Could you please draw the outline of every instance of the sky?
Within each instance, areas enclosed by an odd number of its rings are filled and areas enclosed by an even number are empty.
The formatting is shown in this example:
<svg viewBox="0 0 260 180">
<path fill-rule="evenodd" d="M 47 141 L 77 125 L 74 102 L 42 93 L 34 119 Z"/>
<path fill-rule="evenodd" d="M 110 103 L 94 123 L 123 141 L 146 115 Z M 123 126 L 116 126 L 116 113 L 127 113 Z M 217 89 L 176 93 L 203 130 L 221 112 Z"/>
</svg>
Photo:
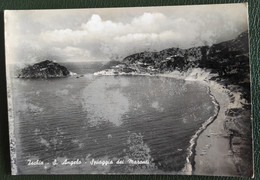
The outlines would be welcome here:
<svg viewBox="0 0 260 180">
<path fill-rule="evenodd" d="M 160 50 L 173 47 L 186 48 L 205 45 L 209 45 L 232 39 L 248 29 L 247 4 L 243 3 L 241 4 L 201 5 L 183 6 L 145 7 L 125 8 L 75 9 L 51 10 L 8 10 L 4 12 L 5 22 L 5 31 L 6 57 L 7 63 L 30 63 L 39 62 L 47 59 L 57 61 L 68 61 L 72 62 L 81 61 L 121 60 L 125 57 L 134 53 L 145 51 L 160 51 Z"/>
</svg>

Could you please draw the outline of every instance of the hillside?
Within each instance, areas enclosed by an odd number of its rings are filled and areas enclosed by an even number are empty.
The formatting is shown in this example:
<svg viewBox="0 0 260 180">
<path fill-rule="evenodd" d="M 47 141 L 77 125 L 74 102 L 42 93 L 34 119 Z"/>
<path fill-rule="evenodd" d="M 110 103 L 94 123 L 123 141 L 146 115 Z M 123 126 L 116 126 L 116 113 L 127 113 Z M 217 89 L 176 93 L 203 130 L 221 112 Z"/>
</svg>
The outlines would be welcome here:
<svg viewBox="0 0 260 180">
<path fill-rule="evenodd" d="M 69 70 L 65 67 L 60 65 L 59 64 L 49 60 L 47 60 L 31 65 L 22 69 L 18 76 L 18 78 L 49 78 L 66 77 L 70 75 L 70 74 Z"/>
<path fill-rule="evenodd" d="M 238 103 L 235 107 L 230 106 L 225 112 L 225 117 L 223 127 L 228 135 L 230 150 L 233 156 L 238 173 L 245 176 L 251 176 L 252 158 L 252 153 L 251 144 L 252 140 L 251 121 L 251 107 L 250 84 L 250 67 L 249 58 L 248 35 L 248 31 L 241 34 L 235 39 L 208 46 L 195 47 L 187 49 L 174 48 L 165 49 L 158 52 L 142 52 L 130 55 L 123 59 L 122 64 L 115 65 L 108 69 L 95 73 L 95 75 L 137 75 L 141 74 L 152 75 L 160 75 L 178 71 L 181 76 L 186 73 L 195 69 L 209 73 L 208 79 L 215 82 L 224 88 L 229 97 L 230 105 Z"/>
</svg>

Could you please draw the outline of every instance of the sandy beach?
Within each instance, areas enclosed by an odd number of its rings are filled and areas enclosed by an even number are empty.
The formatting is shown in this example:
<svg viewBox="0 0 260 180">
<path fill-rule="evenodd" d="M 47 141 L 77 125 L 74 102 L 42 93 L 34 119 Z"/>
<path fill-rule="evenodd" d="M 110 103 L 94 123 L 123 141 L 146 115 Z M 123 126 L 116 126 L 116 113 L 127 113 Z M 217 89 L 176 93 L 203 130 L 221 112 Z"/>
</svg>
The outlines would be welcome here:
<svg viewBox="0 0 260 180">
<path fill-rule="evenodd" d="M 230 143 L 229 134 L 224 130 L 225 116 L 226 118 L 225 111 L 229 108 L 230 101 L 229 97 L 227 93 L 223 91 L 223 88 L 218 85 L 214 82 L 206 83 L 210 86 L 211 93 L 219 104 L 220 107 L 218 115 L 216 119 L 202 132 L 197 140 L 197 145 L 195 149 L 195 158 L 194 156 L 195 165 L 193 174 L 198 175 L 218 175 L 220 174 L 224 176 L 237 175 L 237 168 L 236 168 L 233 154 L 230 148 Z M 222 88 L 222 90 L 219 89 Z"/>
<path fill-rule="evenodd" d="M 184 174 L 207 175 L 236 176 L 241 175 L 249 177 L 252 173 L 249 162 L 250 154 L 250 150 L 247 136 L 245 135 L 248 130 L 248 124 L 247 120 L 250 115 L 246 114 L 251 112 L 245 109 L 242 104 L 248 104 L 246 100 L 241 97 L 241 92 L 239 92 L 238 87 L 230 84 L 228 88 L 218 82 L 209 79 L 217 75 L 198 68 L 195 68 L 181 73 L 177 71 L 153 75 L 146 73 L 133 73 L 130 75 L 135 75 L 156 76 L 183 79 L 187 81 L 195 81 L 209 87 L 210 94 L 212 95 L 219 106 L 219 110 L 217 116 L 213 121 L 205 122 L 206 123 L 210 123 L 205 129 L 203 128 L 201 133 L 196 134 L 193 136 L 199 136 L 192 141 L 188 151 L 191 151 L 187 158 L 187 163 L 183 170 Z M 113 71 L 102 71 L 95 74 L 96 75 L 102 74 L 103 75 L 114 75 Z M 232 112 L 239 109 L 246 113 L 236 114 L 228 114 Z M 130 73 L 119 73 L 119 75 L 124 75 Z M 190 165 L 194 160 L 194 166 Z M 239 134 L 233 136 L 234 132 Z"/>
<path fill-rule="evenodd" d="M 229 85 L 229 89 L 215 81 L 209 79 L 215 76 L 214 75 L 199 69 L 193 69 L 193 70 L 180 74 L 177 72 L 172 72 L 168 74 L 159 75 L 165 77 L 182 78 L 189 81 L 196 81 L 204 84 L 210 88 L 210 93 L 215 99 L 219 105 L 219 111 L 215 120 L 206 127 L 196 139 L 195 149 L 192 149 L 194 154 L 194 165 L 192 169 L 192 174 L 197 175 L 208 175 L 235 176 L 241 175 L 248 177 L 252 176 L 252 169 L 250 163 L 250 158 L 252 158 L 249 141 L 246 134 L 248 131 L 248 124 L 250 120 L 250 111 L 244 108 L 242 104 L 248 104 L 246 100 L 242 98 L 237 86 Z M 242 110 L 245 113 L 237 114 L 231 114 L 229 113 L 238 109 Z M 188 172 L 190 168 L 185 167 Z M 237 135 L 233 136 L 234 131 Z"/>
</svg>

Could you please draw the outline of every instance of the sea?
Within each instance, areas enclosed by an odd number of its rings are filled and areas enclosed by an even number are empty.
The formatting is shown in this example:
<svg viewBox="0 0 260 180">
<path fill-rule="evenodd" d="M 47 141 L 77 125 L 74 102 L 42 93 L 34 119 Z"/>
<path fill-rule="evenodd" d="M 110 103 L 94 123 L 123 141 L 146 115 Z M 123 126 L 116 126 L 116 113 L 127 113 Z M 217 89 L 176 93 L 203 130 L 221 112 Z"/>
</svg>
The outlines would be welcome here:
<svg viewBox="0 0 260 180">
<path fill-rule="evenodd" d="M 13 104 L 14 123 L 16 150 L 16 162 L 18 174 L 122 174 L 132 173 L 137 174 L 143 173 L 174 174 L 182 173 L 188 161 L 194 163 L 189 153 L 189 149 L 191 145 L 191 140 L 203 124 L 214 115 L 216 107 L 206 85 L 196 81 L 189 81 L 174 78 L 154 76 L 112 76 L 92 75 L 96 72 L 106 69 L 107 61 L 97 61 L 95 62 L 73 62 L 59 63 L 78 75 L 63 78 L 45 79 L 21 79 L 11 75 L 11 96 Z M 129 164 L 129 159 L 140 160 L 140 158 L 150 164 Z M 112 162 L 114 163 L 101 164 L 97 162 Z"/>
</svg>

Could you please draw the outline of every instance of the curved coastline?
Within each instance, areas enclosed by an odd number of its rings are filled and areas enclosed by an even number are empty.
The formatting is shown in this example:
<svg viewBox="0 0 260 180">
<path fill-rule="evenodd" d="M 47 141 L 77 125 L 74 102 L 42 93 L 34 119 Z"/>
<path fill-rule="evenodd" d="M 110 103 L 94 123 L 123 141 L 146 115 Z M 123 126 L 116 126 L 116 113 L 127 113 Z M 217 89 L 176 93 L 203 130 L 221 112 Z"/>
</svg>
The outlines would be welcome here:
<svg viewBox="0 0 260 180">
<path fill-rule="evenodd" d="M 208 85 L 207 88 L 208 92 L 207 92 L 210 96 L 214 105 L 215 105 L 214 112 L 214 114 L 202 124 L 202 125 L 196 132 L 192 137 L 190 140 L 190 145 L 187 149 L 188 153 L 188 155 L 186 158 L 186 162 L 185 166 L 182 171 L 185 174 L 192 175 L 194 171 L 195 162 L 194 157 L 196 153 L 196 151 L 195 149 L 197 145 L 197 141 L 200 136 L 205 129 L 212 123 L 213 123 L 216 118 L 217 118 L 220 108 L 220 106 L 218 102 L 215 97 L 211 94 L 210 88 Z"/>
<path fill-rule="evenodd" d="M 230 135 L 224 127 L 227 117 L 226 113 L 232 104 L 230 100 L 229 93 L 233 93 L 227 89 L 223 87 L 215 81 L 211 81 L 207 83 L 211 89 L 211 93 L 215 98 L 219 104 L 219 111 L 218 115 L 214 121 L 202 132 L 197 140 L 196 145 L 194 149 L 195 153 L 194 158 L 194 162 L 193 175 L 217 175 L 221 173 L 224 176 L 233 176 L 238 174 L 238 172 L 234 158 L 234 154 L 230 152 L 231 147 L 230 140 Z"/>
<path fill-rule="evenodd" d="M 201 135 L 207 128 L 209 126 L 218 118 L 220 109 L 220 105 L 213 93 L 212 93 L 211 89 L 212 87 L 213 89 L 216 84 L 220 86 L 216 81 L 212 82 L 212 81 L 208 79 L 215 75 L 212 75 L 210 77 L 208 72 L 201 71 L 200 73 L 196 72 L 190 72 L 186 74 L 181 73 L 177 71 L 169 73 L 161 74 L 139 73 L 120 73 L 115 75 L 124 75 L 143 76 L 152 76 L 165 77 L 178 79 L 182 79 L 186 81 L 195 81 L 201 83 L 207 87 L 207 92 L 210 96 L 214 105 L 215 105 L 214 114 L 202 124 L 202 125 L 196 132 L 189 141 L 190 145 L 187 149 L 188 153 L 187 157 L 186 158 L 186 162 L 184 167 L 180 172 L 179 174 L 183 174 L 188 175 L 196 174 L 195 171 L 196 167 L 195 166 L 196 162 L 195 161 L 197 142 Z M 102 71 L 94 73 L 94 75 L 100 75 L 115 76 L 113 69 L 112 72 L 104 71 Z M 228 96 L 227 92 L 222 91 L 220 92 Z"/>
</svg>

